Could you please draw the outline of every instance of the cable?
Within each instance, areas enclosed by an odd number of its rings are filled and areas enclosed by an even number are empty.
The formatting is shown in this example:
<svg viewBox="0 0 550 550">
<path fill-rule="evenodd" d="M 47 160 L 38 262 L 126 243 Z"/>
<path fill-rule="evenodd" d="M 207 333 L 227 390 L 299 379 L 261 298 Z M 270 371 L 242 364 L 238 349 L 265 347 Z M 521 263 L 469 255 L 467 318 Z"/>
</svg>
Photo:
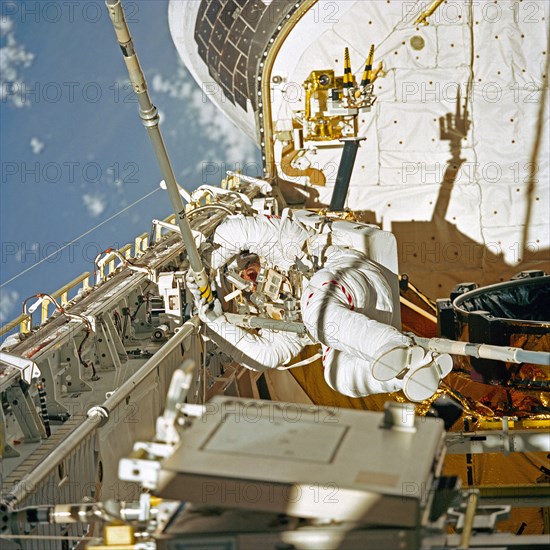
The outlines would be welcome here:
<svg viewBox="0 0 550 550">
<path fill-rule="evenodd" d="M 225 206 L 221 205 L 213 204 L 207 204 L 209 205 L 205 205 L 197 207 L 192 210 L 190 210 L 187 214 L 188 217 L 192 215 L 194 215 L 194 213 L 199 213 L 205 210 L 211 209 L 220 210 L 225 212 L 230 215 L 235 215 L 233 214 L 235 213 Z"/>
<path fill-rule="evenodd" d="M 124 344 L 124 339 L 125 339 L 128 322 L 128 319 L 130 316 L 129 308 L 126 308 L 125 311 L 124 315 L 124 319 L 121 334 L 121 339 Z"/>
<path fill-rule="evenodd" d="M 122 324 L 120 315 L 116 309 L 113 313 L 115 327 L 119 336 L 122 334 Z"/>
<path fill-rule="evenodd" d="M 150 292 L 148 292 L 143 294 L 142 299 L 139 303 L 135 311 L 134 312 L 130 317 L 131 322 L 135 321 L 135 320 L 140 309 L 143 304 L 147 302 L 147 307 L 149 304 L 148 305 L 149 300 Z M 148 286 L 150 285 L 146 285 L 145 290 Z"/>
<path fill-rule="evenodd" d="M 106 219 L 84 233 L 75 238 L 54 252 L 43 258 L 33 265 L 14 276 L 4 283 L 0 284 L 0 288 L 2 288 L 49 259 L 57 254 L 66 248 L 94 231 L 105 224 L 109 222 L 134 206 L 160 190 L 158 186 L 157 188 L 143 196 L 115 214 Z"/>
<path fill-rule="evenodd" d="M 40 405 L 40 412 L 41 416 L 44 426 L 47 438 L 51 437 L 51 429 L 47 407 L 47 398 L 45 389 L 44 384 L 41 380 L 36 381 L 36 386 L 38 393 Z"/>
<path fill-rule="evenodd" d="M 91 332 L 91 328 L 90 330 L 88 326 L 86 329 L 85 336 L 78 347 L 77 354 L 80 364 L 86 368 L 91 368 L 92 372 L 92 380 L 96 380 L 96 370 L 93 361 L 89 363 L 85 362 L 82 358 L 82 349 Z"/>
<path fill-rule="evenodd" d="M 114 256 L 120 261 L 123 266 L 135 271 L 145 273 L 151 278 L 153 277 L 153 271 L 147 266 L 137 264 L 127 258 L 117 249 L 111 248 L 107 248 L 96 255 L 94 262 L 94 275 L 98 275 L 98 283 L 103 276 L 103 267 L 110 256 Z M 104 258 L 100 260 L 101 256 L 105 254 Z"/>
</svg>

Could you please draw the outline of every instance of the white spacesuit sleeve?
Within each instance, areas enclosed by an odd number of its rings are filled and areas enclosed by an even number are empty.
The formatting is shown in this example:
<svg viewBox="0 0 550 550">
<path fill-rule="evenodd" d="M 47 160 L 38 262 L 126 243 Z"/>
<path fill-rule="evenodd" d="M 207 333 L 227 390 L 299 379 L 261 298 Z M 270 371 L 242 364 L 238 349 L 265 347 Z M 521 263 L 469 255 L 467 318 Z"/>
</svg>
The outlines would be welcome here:
<svg viewBox="0 0 550 550">
<path fill-rule="evenodd" d="M 212 267 L 217 269 L 225 264 L 235 255 L 246 250 L 263 257 L 272 265 L 276 265 L 283 270 L 287 271 L 302 253 L 302 249 L 308 236 L 307 232 L 289 219 L 282 220 L 278 218 L 262 216 L 247 216 L 240 215 L 229 217 L 216 229 L 213 240 L 217 247 L 212 256 Z"/>
<path fill-rule="evenodd" d="M 250 332 L 242 328 L 229 323 L 223 315 L 213 321 L 207 321 L 207 334 L 218 346 L 222 352 L 228 355 L 237 362 L 252 370 L 261 371 L 267 369 L 273 369 L 285 365 L 300 352 L 309 341 L 292 333 L 274 331 L 262 328 L 258 333 Z"/>
<path fill-rule="evenodd" d="M 352 397 L 362 397 L 374 394 L 387 393 L 392 393 L 403 389 L 403 381 L 395 378 L 387 381 L 379 381 L 374 378 L 370 368 L 370 364 L 352 354 L 342 352 L 336 349 L 325 349 L 323 360 L 324 370 L 324 376 L 327 383 L 331 388 L 340 393 Z"/>
<path fill-rule="evenodd" d="M 328 258 L 324 268 L 314 275 L 302 296 L 302 315 L 303 321 L 311 335 L 323 344 L 323 363 L 325 380 L 330 387 L 342 394 L 357 397 L 402 390 L 410 401 L 419 402 L 430 397 L 436 392 L 441 379 L 453 369 L 451 356 L 435 356 L 414 345 L 411 339 L 381 320 L 391 320 L 392 310 L 391 290 L 383 275 L 371 262 L 352 251 L 336 250 Z"/>
<path fill-rule="evenodd" d="M 398 346 L 407 346 L 411 345 L 411 340 L 393 327 L 370 318 L 365 314 L 353 311 L 349 290 L 340 285 L 334 274 L 321 270 L 312 279 L 302 298 L 302 313 L 303 321 L 311 335 L 318 341 L 327 346 L 356 356 L 366 361 L 371 361 L 391 349 Z M 354 288 L 355 294 L 364 294 L 364 289 Z"/>
</svg>

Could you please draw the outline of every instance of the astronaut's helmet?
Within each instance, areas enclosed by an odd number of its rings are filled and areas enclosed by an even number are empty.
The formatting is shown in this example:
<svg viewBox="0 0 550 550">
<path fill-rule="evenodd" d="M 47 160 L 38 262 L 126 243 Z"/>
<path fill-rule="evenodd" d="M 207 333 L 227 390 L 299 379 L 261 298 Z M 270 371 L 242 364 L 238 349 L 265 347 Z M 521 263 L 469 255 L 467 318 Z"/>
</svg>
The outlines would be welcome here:
<svg viewBox="0 0 550 550">
<path fill-rule="evenodd" d="M 239 255 L 236 260 L 237 267 L 239 275 L 241 278 L 252 283 L 252 288 L 255 290 L 257 284 L 257 280 L 262 267 L 261 264 L 260 257 L 256 254 L 246 252 Z"/>
<path fill-rule="evenodd" d="M 248 252 L 243 252 L 237 256 L 229 266 L 225 269 L 224 278 L 226 285 L 226 296 L 230 297 L 239 312 L 245 313 L 258 314 L 278 320 L 295 320 L 298 316 L 298 311 L 301 293 L 301 280 L 298 280 L 294 270 L 284 273 L 275 266 L 269 265 L 264 257 Z"/>
</svg>

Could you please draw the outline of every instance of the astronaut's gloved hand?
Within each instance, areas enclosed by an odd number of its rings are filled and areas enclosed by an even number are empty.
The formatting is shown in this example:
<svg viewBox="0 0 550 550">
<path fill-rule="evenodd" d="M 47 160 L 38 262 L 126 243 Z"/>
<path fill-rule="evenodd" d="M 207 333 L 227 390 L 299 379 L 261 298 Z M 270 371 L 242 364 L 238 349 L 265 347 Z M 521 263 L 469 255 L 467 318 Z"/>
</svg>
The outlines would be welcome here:
<svg viewBox="0 0 550 550">
<path fill-rule="evenodd" d="M 419 346 L 398 346 L 387 351 L 377 358 L 372 365 L 372 373 L 375 379 L 382 381 L 387 381 L 397 377 L 401 380 L 405 373 L 411 368 L 421 365 L 425 356 L 425 352 L 423 348 Z"/>
<path fill-rule="evenodd" d="M 198 313 L 200 320 L 204 323 L 214 322 L 222 316 L 223 312 L 220 300 L 216 298 L 214 301 L 208 304 L 204 298 L 199 301 L 198 307 Z"/>
<path fill-rule="evenodd" d="M 216 299 L 208 305 L 205 299 L 201 297 L 200 291 L 195 279 L 194 274 L 190 268 L 186 275 L 186 283 L 187 287 L 193 296 L 195 305 L 197 308 L 199 316 L 202 322 L 206 323 L 214 321 L 224 314 L 222 308 L 220 301 Z"/>
<path fill-rule="evenodd" d="M 420 402 L 433 396 L 439 386 L 440 381 L 452 371 L 453 365 L 452 357 L 448 354 L 438 354 L 431 351 L 428 351 L 421 363 L 410 367 L 403 380 L 403 391 L 408 400 L 415 402 Z"/>
<path fill-rule="evenodd" d="M 201 300 L 200 291 L 197 283 L 196 282 L 194 274 L 190 268 L 186 275 L 186 286 L 193 296 L 195 304 L 198 308 Z"/>
<path fill-rule="evenodd" d="M 403 380 L 403 391 L 408 400 L 415 402 L 420 402 L 431 397 L 437 391 L 440 381 L 451 372 L 453 365 L 451 356 L 447 354 L 436 354 L 430 351 L 426 352 L 421 346 L 399 346 L 388 351 L 374 361 L 372 367 L 373 377 L 377 380 L 385 382 L 395 378 Z"/>
</svg>

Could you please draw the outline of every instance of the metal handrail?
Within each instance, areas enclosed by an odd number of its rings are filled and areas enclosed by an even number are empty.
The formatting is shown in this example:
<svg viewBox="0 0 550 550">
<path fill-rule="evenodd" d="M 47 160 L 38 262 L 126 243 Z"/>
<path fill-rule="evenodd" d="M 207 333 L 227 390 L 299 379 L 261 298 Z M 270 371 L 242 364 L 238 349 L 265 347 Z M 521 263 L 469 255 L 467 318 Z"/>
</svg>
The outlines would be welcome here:
<svg viewBox="0 0 550 550">
<path fill-rule="evenodd" d="M 63 306 L 69 302 L 68 293 L 82 283 L 82 288 L 85 290 L 89 289 L 90 285 L 90 272 L 85 272 L 80 275 L 50 295 L 55 299 L 59 299 L 61 306 Z M 49 317 L 49 306 L 52 302 L 48 297 L 44 297 L 41 307 L 41 323 L 44 323 Z"/>
<path fill-rule="evenodd" d="M 59 445 L 48 454 L 48 459 L 22 477 L 3 497 L 4 502 L 7 496 L 10 503 L 14 505 L 23 501 L 46 477 L 54 469 L 93 432 L 103 425 L 110 415 L 119 405 L 123 404 L 130 395 L 141 384 L 145 382 L 148 378 L 169 355 L 179 348 L 185 340 L 195 334 L 200 323 L 198 317 L 194 317 L 182 325 L 181 329 L 132 376 L 125 382 L 101 405 L 91 408 L 88 412 L 86 417 Z"/>
<path fill-rule="evenodd" d="M 60 298 L 60 302 L 62 306 L 69 302 L 68 293 L 82 283 L 82 288 L 87 291 L 90 287 L 90 272 L 85 272 L 54 292 L 50 293 L 52 297 L 56 299 Z M 134 243 L 129 243 L 125 245 L 119 250 L 127 259 L 138 258 L 143 255 L 150 245 L 149 240 L 150 234 L 145 232 L 139 235 L 134 239 Z M 0 337 L 7 334 L 19 325 L 19 333 L 27 333 L 30 331 L 32 323 L 32 314 L 21 314 L 1 327 L 0 328 Z M 49 317 L 49 307 L 52 303 L 46 296 L 42 302 L 41 311 L 41 323 L 44 323 Z M 108 261 L 107 275 L 101 269 L 100 280 L 105 280 L 108 275 L 112 274 L 115 270 L 115 257 Z M 172 214 L 163 219 L 169 223 L 174 223 L 176 215 Z M 154 243 L 157 243 L 163 236 L 158 230 L 154 237 Z"/>
<path fill-rule="evenodd" d="M 18 325 L 20 325 L 20 332 L 26 332 L 25 328 L 26 328 L 28 320 L 32 317 L 28 314 L 20 314 L 19 316 L 12 320 L 7 323 L 0 328 L 0 337 L 6 334 L 12 330 Z"/>
</svg>

